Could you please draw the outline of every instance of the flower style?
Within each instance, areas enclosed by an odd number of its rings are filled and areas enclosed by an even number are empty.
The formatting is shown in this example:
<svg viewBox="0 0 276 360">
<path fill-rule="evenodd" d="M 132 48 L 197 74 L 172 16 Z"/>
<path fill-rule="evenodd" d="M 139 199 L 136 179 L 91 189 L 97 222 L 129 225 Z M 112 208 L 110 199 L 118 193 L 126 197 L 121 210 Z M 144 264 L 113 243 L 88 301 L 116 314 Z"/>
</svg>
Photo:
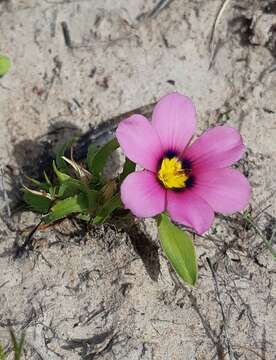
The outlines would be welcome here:
<svg viewBox="0 0 276 360">
<path fill-rule="evenodd" d="M 125 208 L 130 209 L 133 214 L 138 217 L 153 217 L 167 210 L 173 221 L 195 229 L 197 233 L 202 234 L 211 227 L 214 217 L 214 212 L 229 214 L 239 211 L 246 207 L 249 201 L 251 190 L 248 180 L 240 172 L 228 167 L 241 158 L 244 152 L 245 148 L 240 135 L 234 128 L 222 126 L 209 129 L 190 145 L 188 145 L 196 128 L 196 111 L 192 102 L 189 98 L 178 93 L 172 93 L 161 98 L 154 109 L 151 122 L 141 115 L 133 115 L 120 123 L 116 132 L 117 139 L 126 156 L 145 170 L 130 173 L 121 185 L 121 198 Z"/>
</svg>

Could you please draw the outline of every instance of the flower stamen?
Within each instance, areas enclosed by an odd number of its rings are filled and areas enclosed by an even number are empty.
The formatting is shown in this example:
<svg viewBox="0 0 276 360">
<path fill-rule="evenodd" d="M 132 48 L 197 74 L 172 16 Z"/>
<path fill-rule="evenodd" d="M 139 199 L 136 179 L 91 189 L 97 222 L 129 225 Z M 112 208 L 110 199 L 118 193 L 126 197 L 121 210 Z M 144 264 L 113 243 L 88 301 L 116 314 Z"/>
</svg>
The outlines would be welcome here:
<svg viewBox="0 0 276 360">
<path fill-rule="evenodd" d="M 182 163 L 177 157 L 174 157 L 170 159 L 165 157 L 162 161 L 160 169 L 158 173 L 158 178 L 164 186 L 165 188 L 170 189 L 179 189 L 184 188 L 189 177 L 188 176 L 183 168 Z"/>
</svg>

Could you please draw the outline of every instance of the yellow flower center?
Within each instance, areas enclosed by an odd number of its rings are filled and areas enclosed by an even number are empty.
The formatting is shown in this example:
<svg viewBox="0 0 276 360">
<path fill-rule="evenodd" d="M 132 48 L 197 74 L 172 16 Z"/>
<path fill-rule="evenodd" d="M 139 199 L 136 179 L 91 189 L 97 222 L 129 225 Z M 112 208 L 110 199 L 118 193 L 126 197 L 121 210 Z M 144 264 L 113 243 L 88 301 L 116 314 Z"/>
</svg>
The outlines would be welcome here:
<svg viewBox="0 0 276 360">
<path fill-rule="evenodd" d="M 165 188 L 171 189 L 173 188 L 178 189 L 183 188 L 187 185 L 185 184 L 188 179 L 188 177 L 185 172 L 185 168 L 183 170 L 182 163 L 177 157 L 174 157 L 170 159 L 168 158 L 163 158 L 161 166 L 158 175 L 159 180 L 161 181 Z"/>
</svg>

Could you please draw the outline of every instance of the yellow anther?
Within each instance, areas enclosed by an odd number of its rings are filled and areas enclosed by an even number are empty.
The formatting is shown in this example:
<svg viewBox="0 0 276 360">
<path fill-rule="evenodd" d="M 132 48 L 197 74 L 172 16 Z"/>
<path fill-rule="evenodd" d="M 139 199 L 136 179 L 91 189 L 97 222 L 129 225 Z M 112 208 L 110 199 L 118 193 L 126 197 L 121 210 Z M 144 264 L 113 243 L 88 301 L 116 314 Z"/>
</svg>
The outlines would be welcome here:
<svg viewBox="0 0 276 360">
<path fill-rule="evenodd" d="M 188 180 L 188 176 L 186 175 L 185 171 L 182 167 L 182 162 L 176 157 L 174 157 L 170 159 L 168 158 L 164 158 L 161 165 L 160 169 L 158 173 L 158 177 L 164 186 L 165 187 L 170 189 L 174 188 L 178 189 L 183 188 L 186 186 L 186 181 Z"/>
</svg>

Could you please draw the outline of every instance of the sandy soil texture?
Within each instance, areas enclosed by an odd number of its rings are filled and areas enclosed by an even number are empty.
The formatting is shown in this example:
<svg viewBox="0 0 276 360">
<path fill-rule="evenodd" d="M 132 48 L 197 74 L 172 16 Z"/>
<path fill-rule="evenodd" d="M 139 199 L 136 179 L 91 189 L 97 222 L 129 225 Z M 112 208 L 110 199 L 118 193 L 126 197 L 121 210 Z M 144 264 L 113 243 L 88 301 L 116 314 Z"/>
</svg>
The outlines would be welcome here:
<svg viewBox="0 0 276 360">
<path fill-rule="evenodd" d="M 139 360 L 247 360 L 274 360 L 276 352 L 276 296 L 275 261 L 266 244 L 275 242 L 276 226 L 275 176 L 276 164 L 276 1 L 272 0 L 132 0 L 0 0 L 0 52 L 9 54 L 13 62 L 12 71 L 0 80 L 0 155 L 1 173 L 0 204 L 0 339 L 10 352 L 8 329 L 11 325 L 19 335 L 24 330 L 26 335 L 24 358 L 51 360 L 66 359 Z M 110 124 L 109 120 L 135 109 L 149 110 L 157 98 L 171 91 L 179 91 L 190 96 L 198 109 L 198 134 L 208 127 L 225 123 L 240 129 L 248 149 L 238 166 L 250 180 L 253 188 L 252 200 L 247 212 L 250 222 L 240 214 L 230 217 L 218 217 L 214 226 L 204 238 L 195 237 L 199 261 L 200 275 L 197 288 L 191 290 L 181 285 L 170 269 L 161 251 L 154 225 L 151 221 L 139 222 L 128 228 L 107 225 L 86 230 L 82 224 L 69 220 L 49 229 L 37 231 L 30 244 L 27 237 L 33 226 L 39 222 L 39 215 L 20 210 L 10 217 L 9 210 L 18 201 L 24 174 L 39 176 L 39 169 L 47 165 L 55 146 L 75 134 L 82 134 L 100 124 Z M 29 245 L 22 251 L 23 243 Z"/>
</svg>

